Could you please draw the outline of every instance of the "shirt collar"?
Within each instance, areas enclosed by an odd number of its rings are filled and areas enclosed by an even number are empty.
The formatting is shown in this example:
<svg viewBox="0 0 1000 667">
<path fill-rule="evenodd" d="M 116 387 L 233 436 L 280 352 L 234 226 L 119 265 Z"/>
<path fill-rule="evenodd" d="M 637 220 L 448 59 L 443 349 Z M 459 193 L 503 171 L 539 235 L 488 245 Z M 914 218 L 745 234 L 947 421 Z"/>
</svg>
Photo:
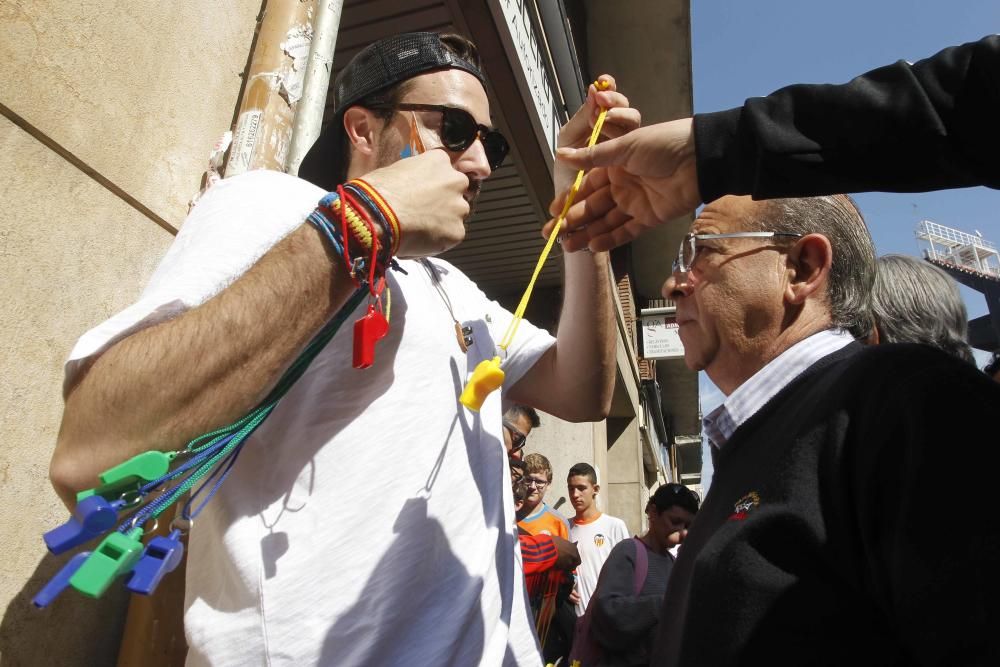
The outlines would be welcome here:
<svg viewBox="0 0 1000 667">
<path fill-rule="evenodd" d="M 703 418 L 703 429 L 710 443 L 716 448 L 721 448 L 738 428 L 758 411 L 775 395 L 818 360 L 846 346 L 855 339 L 843 329 L 830 329 L 812 335 L 796 343 L 773 359 L 730 394 L 722 404 Z"/>
</svg>

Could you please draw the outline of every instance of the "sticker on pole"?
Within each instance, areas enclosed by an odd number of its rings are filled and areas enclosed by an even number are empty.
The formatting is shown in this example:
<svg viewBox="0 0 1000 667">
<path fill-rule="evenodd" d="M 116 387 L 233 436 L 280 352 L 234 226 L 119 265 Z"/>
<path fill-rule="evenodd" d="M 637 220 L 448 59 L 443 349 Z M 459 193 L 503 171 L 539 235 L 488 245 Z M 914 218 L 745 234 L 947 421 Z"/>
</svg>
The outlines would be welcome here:
<svg viewBox="0 0 1000 667">
<path fill-rule="evenodd" d="M 226 171 L 226 177 L 244 173 L 249 169 L 253 156 L 256 139 L 260 128 L 263 111 L 254 109 L 243 112 L 238 121 L 230 158 Z"/>
</svg>

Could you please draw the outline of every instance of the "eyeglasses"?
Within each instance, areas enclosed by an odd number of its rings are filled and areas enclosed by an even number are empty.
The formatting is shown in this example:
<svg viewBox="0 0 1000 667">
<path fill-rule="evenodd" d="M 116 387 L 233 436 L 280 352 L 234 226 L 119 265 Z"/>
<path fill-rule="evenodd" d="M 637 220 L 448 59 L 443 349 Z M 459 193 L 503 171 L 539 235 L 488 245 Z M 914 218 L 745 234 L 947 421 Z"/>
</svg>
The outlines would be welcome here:
<svg viewBox="0 0 1000 667">
<path fill-rule="evenodd" d="M 518 430 L 517 427 L 508 420 L 504 419 L 503 421 L 503 425 L 508 431 L 511 437 L 512 444 L 510 453 L 512 454 L 525 447 L 527 435 Z"/>
<path fill-rule="evenodd" d="M 549 480 L 540 480 L 528 477 L 523 481 L 528 487 L 532 487 L 542 489 L 549 484 Z"/>
<path fill-rule="evenodd" d="M 685 273 L 689 271 L 697 255 L 698 249 L 697 242 L 708 240 L 728 238 L 768 238 L 785 237 L 802 238 L 802 234 L 779 232 L 757 231 L 759 232 L 739 232 L 712 234 L 686 234 L 681 242 L 677 257 L 674 261 L 672 267 L 672 272 L 678 272 Z"/>
<path fill-rule="evenodd" d="M 509 151 L 509 145 L 503 134 L 482 124 L 478 124 L 470 113 L 463 109 L 441 105 L 401 103 L 394 105 L 370 105 L 371 109 L 392 109 L 408 111 L 430 111 L 442 113 L 443 117 L 440 133 L 442 143 L 448 150 L 463 151 L 469 148 L 477 138 L 481 140 L 487 160 L 492 172 L 500 167 Z"/>
</svg>

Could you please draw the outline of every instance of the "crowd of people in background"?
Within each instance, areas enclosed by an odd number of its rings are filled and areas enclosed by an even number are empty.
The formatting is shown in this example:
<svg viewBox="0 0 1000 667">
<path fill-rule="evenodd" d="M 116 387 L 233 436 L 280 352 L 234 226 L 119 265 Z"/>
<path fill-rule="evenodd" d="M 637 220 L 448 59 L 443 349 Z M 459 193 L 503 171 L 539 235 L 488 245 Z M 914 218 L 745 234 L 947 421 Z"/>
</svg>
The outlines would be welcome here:
<svg viewBox="0 0 1000 667">
<path fill-rule="evenodd" d="M 575 515 L 566 517 L 544 501 L 554 479 L 550 461 L 540 452 L 523 454 L 529 432 L 541 424 L 537 412 L 526 405 L 513 405 L 503 416 L 527 592 L 544 663 L 625 665 L 646 664 L 672 564 L 699 507 L 699 495 L 684 485 L 668 482 L 651 493 L 645 512 L 649 530 L 631 537 L 624 521 L 600 510 L 596 499 L 601 489 L 596 468 L 582 461 L 569 467 L 566 478 L 566 493 Z"/>
</svg>

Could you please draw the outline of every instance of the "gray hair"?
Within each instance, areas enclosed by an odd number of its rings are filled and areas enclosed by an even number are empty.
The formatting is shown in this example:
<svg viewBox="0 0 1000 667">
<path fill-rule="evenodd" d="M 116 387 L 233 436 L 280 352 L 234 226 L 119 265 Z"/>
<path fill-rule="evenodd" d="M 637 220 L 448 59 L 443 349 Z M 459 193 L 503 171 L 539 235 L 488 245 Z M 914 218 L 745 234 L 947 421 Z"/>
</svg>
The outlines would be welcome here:
<svg viewBox="0 0 1000 667">
<path fill-rule="evenodd" d="M 967 338 L 967 311 L 955 281 L 938 267 L 916 258 L 902 255 L 886 255 L 878 258 L 876 279 L 872 303 L 875 322 L 881 343 L 921 343 L 936 347 L 966 362 L 975 363 Z"/>
<path fill-rule="evenodd" d="M 815 233 L 826 237 L 832 246 L 833 254 L 829 280 L 827 286 L 827 298 L 832 324 L 848 331 L 858 339 L 868 335 L 872 329 L 871 301 L 870 297 L 876 274 L 876 254 L 869 232 L 859 209 L 852 199 L 845 194 L 819 197 L 774 199 L 761 202 L 757 213 L 749 222 L 754 231 L 774 231 L 806 235 Z"/>
</svg>

